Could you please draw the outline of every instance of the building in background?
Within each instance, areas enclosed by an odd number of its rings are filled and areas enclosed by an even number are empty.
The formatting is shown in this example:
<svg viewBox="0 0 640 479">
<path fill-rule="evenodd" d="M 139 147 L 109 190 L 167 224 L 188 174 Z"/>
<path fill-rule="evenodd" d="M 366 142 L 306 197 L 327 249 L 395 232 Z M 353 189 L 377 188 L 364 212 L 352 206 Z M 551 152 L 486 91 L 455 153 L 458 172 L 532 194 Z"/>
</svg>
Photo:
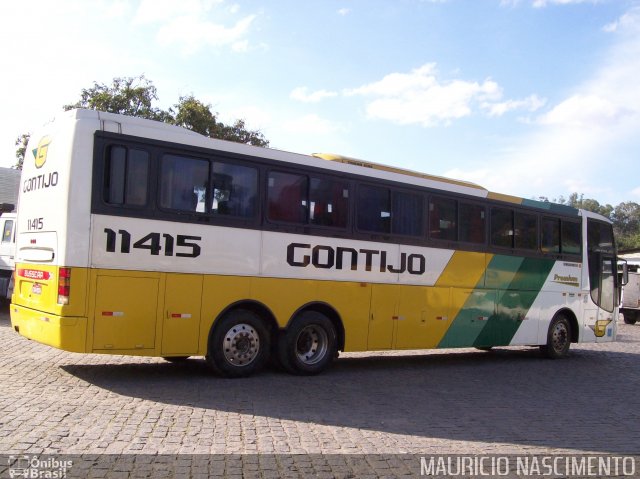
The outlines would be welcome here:
<svg viewBox="0 0 640 479">
<path fill-rule="evenodd" d="M 20 182 L 21 170 L 18 170 L 10 168 L 0 167 L 0 213 L 7 211 L 13 211 L 17 203 Z"/>
</svg>

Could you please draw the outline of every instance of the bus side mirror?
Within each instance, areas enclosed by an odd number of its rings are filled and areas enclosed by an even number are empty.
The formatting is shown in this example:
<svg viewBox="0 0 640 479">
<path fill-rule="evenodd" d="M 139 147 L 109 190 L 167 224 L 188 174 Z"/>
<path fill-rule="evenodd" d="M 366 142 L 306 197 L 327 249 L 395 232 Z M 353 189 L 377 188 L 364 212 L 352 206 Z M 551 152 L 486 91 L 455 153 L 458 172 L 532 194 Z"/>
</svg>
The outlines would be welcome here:
<svg viewBox="0 0 640 479">
<path fill-rule="evenodd" d="M 622 286 L 626 285 L 628 282 L 629 277 L 628 276 L 628 265 L 626 260 L 621 260 L 622 264 L 622 275 L 621 282 Z"/>
</svg>

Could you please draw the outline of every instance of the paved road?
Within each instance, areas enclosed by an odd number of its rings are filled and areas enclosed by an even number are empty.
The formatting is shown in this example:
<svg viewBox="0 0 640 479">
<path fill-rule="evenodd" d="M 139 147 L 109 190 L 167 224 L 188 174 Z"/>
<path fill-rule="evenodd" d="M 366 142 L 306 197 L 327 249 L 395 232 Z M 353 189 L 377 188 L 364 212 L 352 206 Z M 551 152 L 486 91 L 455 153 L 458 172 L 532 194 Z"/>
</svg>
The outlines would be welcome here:
<svg viewBox="0 0 640 479">
<path fill-rule="evenodd" d="M 492 454 L 554 454 L 587 453 L 628 454 L 640 452 L 640 325 L 619 324 L 619 342 L 601 345 L 574 345 L 570 359 L 554 361 L 541 358 L 535 348 L 503 349 L 488 353 L 471 350 L 360 354 L 344 354 L 327 373 L 316 377 L 295 377 L 271 369 L 248 379 L 224 379 L 211 374 L 200 357 L 175 366 L 160 359 L 76 354 L 60 351 L 29 341 L 12 331 L 5 306 L 0 317 L 0 453 L 25 454 L 290 454 Z M 321 470 L 329 477 L 335 476 L 330 465 Z"/>
</svg>

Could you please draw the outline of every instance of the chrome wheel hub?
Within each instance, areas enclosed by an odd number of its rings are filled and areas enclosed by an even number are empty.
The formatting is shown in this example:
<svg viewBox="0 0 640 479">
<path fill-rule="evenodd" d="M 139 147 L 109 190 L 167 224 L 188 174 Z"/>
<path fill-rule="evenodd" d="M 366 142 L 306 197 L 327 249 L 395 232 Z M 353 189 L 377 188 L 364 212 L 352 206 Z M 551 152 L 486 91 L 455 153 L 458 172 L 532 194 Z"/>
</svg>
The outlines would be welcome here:
<svg viewBox="0 0 640 479">
<path fill-rule="evenodd" d="M 223 346 L 225 359 L 231 364 L 237 366 L 244 366 L 252 362 L 257 357 L 260 347 L 260 340 L 257 332 L 252 326 L 242 323 L 236 325 L 228 331 L 224 338 Z"/>
<path fill-rule="evenodd" d="M 309 365 L 316 364 L 326 356 L 328 348 L 328 337 L 326 331 L 321 326 L 311 325 L 305 327 L 299 334 L 296 343 L 296 356 L 300 362 Z"/>
</svg>

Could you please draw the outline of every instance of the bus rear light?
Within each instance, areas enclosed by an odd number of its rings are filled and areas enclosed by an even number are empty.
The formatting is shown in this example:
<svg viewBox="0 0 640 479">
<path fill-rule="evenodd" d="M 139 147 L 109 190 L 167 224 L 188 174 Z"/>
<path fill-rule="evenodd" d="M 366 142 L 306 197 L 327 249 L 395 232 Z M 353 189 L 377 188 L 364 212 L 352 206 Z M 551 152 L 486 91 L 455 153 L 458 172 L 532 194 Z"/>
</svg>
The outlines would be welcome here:
<svg viewBox="0 0 640 479">
<path fill-rule="evenodd" d="M 65 305 L 69 305 L 70 287 L 71 268 L 59 268 L 58 275 L 58 304 Z"/>
</svg>

